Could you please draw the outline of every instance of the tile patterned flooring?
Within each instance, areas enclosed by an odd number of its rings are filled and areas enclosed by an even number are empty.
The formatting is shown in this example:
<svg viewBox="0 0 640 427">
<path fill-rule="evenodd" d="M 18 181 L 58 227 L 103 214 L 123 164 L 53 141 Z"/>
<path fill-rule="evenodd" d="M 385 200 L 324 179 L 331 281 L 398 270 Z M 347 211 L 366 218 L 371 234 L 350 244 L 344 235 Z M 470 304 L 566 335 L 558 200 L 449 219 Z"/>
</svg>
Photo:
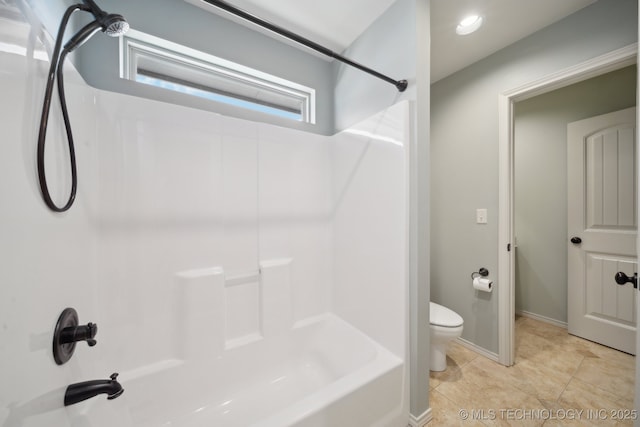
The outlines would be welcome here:
<svg viewBox="0 0 640 427">
<path fill-rule="evenodd" d="M 514 366 L 507 368 L 454 342 L 449 347 L 446 371 L 430 374 L 430 400 L 433 418 L 429 426 L 582 426 L 587 425 L 604 426 L 633 425 L 632 416 L 635 376 L 635 357 L 568 334 L 565 329 L 529 318 L 517 317 L 516 322 L 516 358 Z"/>
</svg>

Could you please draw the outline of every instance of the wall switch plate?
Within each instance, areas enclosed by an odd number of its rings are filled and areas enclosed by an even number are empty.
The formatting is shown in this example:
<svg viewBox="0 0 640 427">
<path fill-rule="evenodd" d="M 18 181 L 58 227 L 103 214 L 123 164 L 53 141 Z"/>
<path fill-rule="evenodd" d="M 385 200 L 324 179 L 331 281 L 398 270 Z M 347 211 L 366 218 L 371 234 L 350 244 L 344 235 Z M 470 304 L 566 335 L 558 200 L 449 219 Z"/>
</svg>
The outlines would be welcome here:
<svg viewBox="0 0 640 427">
<path fill-rule="evenodd" d="M 476 223 L 479 224 L 487 224 L 487 209 L 477 209 L 476 212 Z"/>
</svg>

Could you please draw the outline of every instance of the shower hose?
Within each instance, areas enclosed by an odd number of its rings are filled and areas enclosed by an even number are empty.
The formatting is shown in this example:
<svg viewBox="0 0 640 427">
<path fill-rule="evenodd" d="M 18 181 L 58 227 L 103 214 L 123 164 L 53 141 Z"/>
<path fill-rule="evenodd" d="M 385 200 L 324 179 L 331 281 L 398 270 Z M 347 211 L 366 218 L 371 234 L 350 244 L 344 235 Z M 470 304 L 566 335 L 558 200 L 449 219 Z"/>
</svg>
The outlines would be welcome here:
<svg viewBox="0 0 640 427">
<path fill-rule="evenodd" d="M 56 40 L 47 80 L 39 131 L 37 147 L 37 168 L 40 187 L 44 201 L 51 210 L 57 212 L 65 212 L 72 206 L 75 200 L 77 188 L 77 171 L 73 136 L 66 104 L 66 100 L 64 91 L 63 70 L 64 61 L 67 55 L 72 49 L 65 47 L 60 54 L 62 41 L 67 24 L 71 15 L 77 10 L 91 11 L 88 7 L 81 4 L 76 4 L 67 9 L 62 19 Z M 67 202 L 61 207 L 55 204 L 50 195 L 45 172 L 45 144 L 48 120 L 54 81 L 57 75 L 58 91 L 67 138 L 69 153 L 72 183 L 70 193 Z"/>
</svg>

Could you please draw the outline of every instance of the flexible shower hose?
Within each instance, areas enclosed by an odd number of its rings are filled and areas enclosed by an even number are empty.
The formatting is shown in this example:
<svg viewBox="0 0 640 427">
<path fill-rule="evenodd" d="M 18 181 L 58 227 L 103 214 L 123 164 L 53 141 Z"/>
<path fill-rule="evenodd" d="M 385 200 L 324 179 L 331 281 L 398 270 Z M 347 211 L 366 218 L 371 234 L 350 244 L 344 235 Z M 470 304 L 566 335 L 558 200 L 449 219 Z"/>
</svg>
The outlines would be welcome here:
<svg viewBox="0 0 640 427">
<path fill-rule="evenodd" d="M 65 58 L 69 51 L 65 48 L 60 55 L 62 41 L 67 24 L 71 15 L 77 10 L 90 10 L 82 4 L 76 4 L 67 9 L 62 19 L 56 40 L 54 50 L 51 59 L 51 63 L 48 75 L 38 137 L 37 150 L 37 166 L 39 182 L 43 198 L 46 204 L 52 211 L 59 212 L 65 212 L 72 206 L 75 200 L 77 188 L 77 170 L 73 137 L 66 104 L 66 100 L 64 92 L 63 73 L 63 66 Z M 47 127 L 54 81 L 57 73 L 58 81 L 58 91 L 66 134 L 68 143 L 72 182 L 69 197 L 66 203 L 61 207 L 57 206 L 50 195 L 45 172 L 45 146 Z"/>
</svg>

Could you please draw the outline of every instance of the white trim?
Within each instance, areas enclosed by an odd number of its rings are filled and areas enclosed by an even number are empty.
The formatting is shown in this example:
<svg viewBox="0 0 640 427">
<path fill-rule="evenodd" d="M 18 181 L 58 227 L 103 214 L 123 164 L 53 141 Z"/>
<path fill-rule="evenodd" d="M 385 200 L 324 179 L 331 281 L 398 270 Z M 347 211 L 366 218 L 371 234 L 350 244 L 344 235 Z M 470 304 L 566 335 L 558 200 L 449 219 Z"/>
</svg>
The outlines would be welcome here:
<svg viewBox="0 0 640 427">
<path fill-rule="evenodd" d="M 121 36 L 119 43 L 120 78 L 136 81 L 139 74 L 143 74 L 139 63 L 145 61 L 144 68 L 151 67 L 148 71 L 164 74 L 171 70 L 166 76 L 194 83 L 201 79 L 196 77 L 204 73 L 210 76 L 205 86 L 214 89 L 221 89 L 218 85 L 222 83 L 222 91 L 228 92 L 227 96 L 252 103 L 258 103 L 267 100 L 273 109 L 285 111 L 300 104 L 301 121 L 314 124 L 316 120 L 315 106 L 316 102 L 316 93 L 315 89 L 200 51 L 135 30 L 129 30 L 126 35 Z M 210 92 L 207 88 L 202 90 Z"/>
<path fill-rule="evenodd" d="M 501 285 L 498 300 L 498 320 L 499 362 L 507 367 L 514 363 L 515 289 L 513 253 L 506 250 L 508 244 L 514 247 L 513 226 L 513 193 L 513 106 L 515 102 L 558 89 L 635 63 L 639 44 L 634 43 L 526 84 L 499 94 L 499 213 L 498 236 L 499 247 L 498 256 L 498 281 Z"/>
<path fill-rule="evenodd" d="M 470 350 L 493 361 L 500 363 L 498 354 L 489 351 L 473 343 L 462 338 L 457 338 L 456 341 L 457 343 Z"/>
<path fill-rule="evenodd" d="M 503 92 L 503 95 L 508 97 L 515 101 L 521 101 L 536 96 L 613 71 L 617 70 L 636 63 L 635 57 L 638 47 L 637 42 L 624 47 L 591 59 L 584 62 L 554 73 L 516 88 Z"/>
<path fill-rule="evenodd" d="M 567 323 L 541 315 L 522 310 L 516 310 L 516 314 L 524 317 L 529 318 L 546 323 L 565 329 L 567 329 Z"/>
<path fill-rule="evenodd" d="M 499 184 L 498 191 L 499 195 L 498 244 L 498 282 L 502 284 L 498 293 L 498 347 L 499 363 L 510 367 L 514 361 L 513 349 L 515 340 L 513 325 L 515 305 L 515 293 L 513 289 L 514 266 L 512 260 L 512 252 L 506 250 L 509 245 L 514 246 L 513 229 L 513 148 L 512 144 L 513 132 L 513 100 L 502 93 L 499 97 Z"/>
<path fill-rule="evenodd" d="M 429 408 L 422 414 L 416 418 L 413 414 L 410 414 L 408 427 L 425 427 L 432 419 L 432 410 L 433 409 Z"/>
</svg>

